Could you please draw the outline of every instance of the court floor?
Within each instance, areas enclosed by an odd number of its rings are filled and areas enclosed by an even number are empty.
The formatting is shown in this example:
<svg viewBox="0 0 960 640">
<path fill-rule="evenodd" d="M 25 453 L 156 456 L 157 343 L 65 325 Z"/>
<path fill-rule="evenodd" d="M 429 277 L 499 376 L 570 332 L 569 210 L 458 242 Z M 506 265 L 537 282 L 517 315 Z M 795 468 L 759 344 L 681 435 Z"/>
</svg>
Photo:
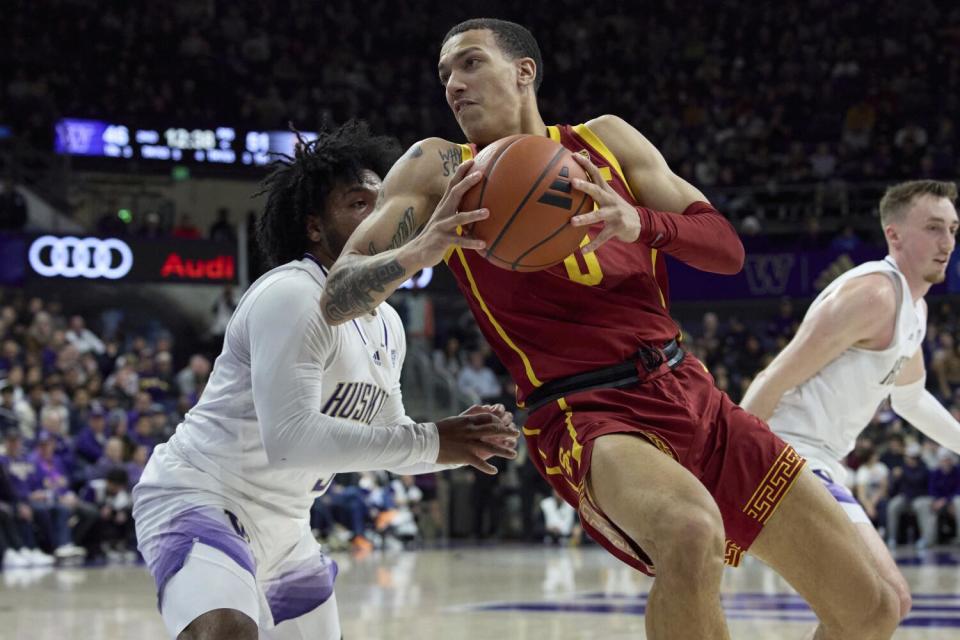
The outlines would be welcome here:
<svg viewBox="0 0 960 640">
<path fill-rule="evenodd" d="M 412 552 L 374 553 L 360 561 L 347 555 L 334 555 L 342 570 L 336 586 L 346 640 L 451 640 L 519 640 L 632 639 L 644 637 L 643 611 L 651 580 L 620 564 L 595 547 L 583 549 L 531 546 L 501 546 Z M 156 606 L 152 580 L 142 565 L 117 567 L 13 570 L 0 573 L 0 640 L 125 639 L 149 640 L 165 638 Z M 739 569 L 727 569 L 723 586 L 724 600 L 733 638 L 798 640 L 809 635 L 814 619 L 808 608 L 778 576 L 749 557 Z M 960 550 L 899 553 L 899 561 L 914 592 L 915 608 L 895 637 L 899 639 L 943 640 L 960 638 Z"/>
</svg>

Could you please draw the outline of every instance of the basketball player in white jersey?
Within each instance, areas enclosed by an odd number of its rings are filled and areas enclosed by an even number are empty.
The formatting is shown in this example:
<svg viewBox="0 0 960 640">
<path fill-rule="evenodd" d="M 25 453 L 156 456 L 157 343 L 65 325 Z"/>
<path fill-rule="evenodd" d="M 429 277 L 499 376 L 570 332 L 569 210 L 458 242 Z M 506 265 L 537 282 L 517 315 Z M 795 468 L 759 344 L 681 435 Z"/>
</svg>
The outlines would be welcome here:
<svg viewBox="0 0 960 640">
<path fill-rule="evenodd" d="M 504 407 L 473 407 L 461 416 L 421 425 L 406 417 L 400 393 L 400 375 L 405 349 L 404 331 L 397 313 L 387 304 L 352 322 L 332 327 L 322 319 L 318 304 L 328 270 L 351 233 L 373 208 L 383 176 L 397 156 L 392 139 L 371 136 L 364 124 L 351 123 L 298 146 L 295 156 L 279 163 L 266 182 L 267 202 L 256 233 L 263 251 L 278 266 L 256 281 L 242 298 L 228 326 L 223 346 L 203 395 L 167 444 L 158 446 L 133 494 L 139 547 L 155 579 L 162 616 L 171 638 L 231 640 L 338 640 L 341 636 L 333 587 L 338 567 L 321 552 L 309 526 L 309 508 L 336 472 L 386 469 L 402 474 L 422 473 L 468 463 L 489 474 L 497 471 L 485 460 L 494 455 L 514 458 L 517 432 Z"/>
<path fill-rule="evenodd" d="M 846 472 L 840 462 L 854 447 L 855 441 L 883 400 L 890 396 L 893 410 L 930 438 L 960 453 L 960 424 L 925 388 L 926 374 L 921 347 L 926 332 L 927 310 L 924 296 L 932 285 L 944 281 L 958 228 L 955 184 L 922 179 L 889 187 L 880 203 L 880 218 L 890 254 L 883 260 L 863 264 L 838 277 L 813 301 L 794 338 L 750 386 L 740 406 L 768 422 L 774 432 L 795 447 L 853 520 L 884 579 L 898 591 L 902 619 L 912 606 L 908 585 L 869 519 L 843 482 Z"/>
</svg>

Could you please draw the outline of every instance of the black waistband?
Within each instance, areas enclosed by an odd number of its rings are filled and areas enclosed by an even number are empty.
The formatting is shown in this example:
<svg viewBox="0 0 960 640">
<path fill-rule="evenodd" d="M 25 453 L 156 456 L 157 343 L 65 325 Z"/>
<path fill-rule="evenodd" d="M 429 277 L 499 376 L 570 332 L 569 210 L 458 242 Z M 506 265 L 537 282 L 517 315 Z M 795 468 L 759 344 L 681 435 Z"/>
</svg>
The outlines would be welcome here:
<svg viewBox="0 0 960 640">
<path fill-rule="evenodd" d="M 636 359 L 608 367 L 598 369 L 550 381 L 537 388 L 526 398 L 525 408 L 531 413 L 549 403 L 569 394 L 603 388 L 621 388 L 635 384 L 646 379 L 653 373 L 665 365 L 671 371 L 683 361 L 685 353 L 676 340 L 672 340 L 659 349 L 643 345 L 638 351 Z"/>
</svg>

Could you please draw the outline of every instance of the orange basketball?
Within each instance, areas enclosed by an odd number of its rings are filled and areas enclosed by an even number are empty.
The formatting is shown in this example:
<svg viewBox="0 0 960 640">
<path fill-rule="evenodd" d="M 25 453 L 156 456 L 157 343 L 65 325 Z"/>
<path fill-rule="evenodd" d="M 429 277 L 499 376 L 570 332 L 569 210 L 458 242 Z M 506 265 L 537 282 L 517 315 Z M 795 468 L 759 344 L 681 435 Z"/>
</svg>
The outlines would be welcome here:
<svg viewBox="0 0 960 640">
<path fill-rule="evenodd" d="M 568 222 L 572 216 L 593 210 L 593 201 L 589 196 L 573 187 L 573 178 L 589 179 L 567 148 L 545 137 L 530 135 L 515 135 L 497 141 L 483 149 L 475 158 L 475 169 L 483 172 L 483 178 L 465 194 L 461 201 L 460 211 L 488 208 L 490 216 L 473 224 L 470 230 L 471 235 L 486 242 L 486 248 L 480 252 L 492 263 L 503 268 L 518 271 L 535 271 L 545 269 L 562 261 L 577 249 L 586 233 L 586 227 L 572 227 Z"/>
</svg>

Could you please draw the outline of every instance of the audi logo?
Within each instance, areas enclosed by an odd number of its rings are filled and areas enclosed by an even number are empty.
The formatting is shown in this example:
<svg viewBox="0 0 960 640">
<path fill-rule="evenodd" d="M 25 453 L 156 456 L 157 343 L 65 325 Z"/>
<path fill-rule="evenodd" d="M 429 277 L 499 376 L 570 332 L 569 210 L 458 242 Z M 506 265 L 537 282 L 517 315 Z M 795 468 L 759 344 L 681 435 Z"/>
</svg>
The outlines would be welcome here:
<svg viewBox="0 0 960 640">
<path fill-rule="evenodd" d="M 28 253 L 29 264 L 38 275 L 49 277 L 64 277 L 69 278 L 82 277 L 90 279 L 104 278 L 113 280 L 122 278 L 129 273 L 133 264 L 133 252 L 127 244 L 118 239 L 80 238 L 71 236 L 63 237 L 46 235 L 38 238 L 31 244 Z"/>
</svg>

